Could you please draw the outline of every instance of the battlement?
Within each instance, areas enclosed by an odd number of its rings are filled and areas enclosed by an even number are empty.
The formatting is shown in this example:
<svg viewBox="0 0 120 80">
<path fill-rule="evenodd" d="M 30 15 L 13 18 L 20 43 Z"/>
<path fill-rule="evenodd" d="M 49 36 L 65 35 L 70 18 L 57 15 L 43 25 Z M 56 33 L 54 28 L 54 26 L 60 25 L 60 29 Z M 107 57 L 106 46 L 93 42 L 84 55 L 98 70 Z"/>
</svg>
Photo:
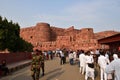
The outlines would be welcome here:
<svg viewBox="0 0 120 80">
<path fill-rule="evenodd" d="M 44 22 L 40 23 L 37 23 L 35 26 L 27 28 L 24 28 L 20 30 L 20 36 L 27 41 L 32 43 L 35 49 L 48 50 L 59 48 L 67 48 L 75 50 L 78 49 L 86 49 L 90 47 L 95 49 L 98 48 L 99 48 L 99 44 L 97 42 L 97 37 L 95 36 L 103 37 L 101 36 L 105 36 L 105 34 L 103 35 L 99 35 L 94 33 L 93 28 L 83 28 L 79 30 L 80 29 L 74 29 L 74 26 L 67 28 L 68 29 L 61 28 L 50 26 L 51 25 L 47 23 L 43 23 Z M 109 34 L 111 33 L 107 33 L 107 35 Z"/>
</svg>

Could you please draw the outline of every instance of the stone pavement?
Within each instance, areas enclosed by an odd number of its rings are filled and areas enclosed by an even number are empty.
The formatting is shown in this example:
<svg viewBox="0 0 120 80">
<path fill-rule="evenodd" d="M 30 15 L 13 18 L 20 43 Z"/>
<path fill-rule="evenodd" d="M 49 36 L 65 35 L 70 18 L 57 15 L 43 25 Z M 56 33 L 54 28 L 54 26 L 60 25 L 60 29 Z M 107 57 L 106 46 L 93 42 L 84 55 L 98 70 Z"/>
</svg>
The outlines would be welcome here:
<svg viewBox="0 0 120 80">
<path fill-rule="evenodd" d="M 78 64 L 71 65 L 70 66 L 69 61 L 67 57 L 67 63 L 63 65 L 60 65 L 60 59 L 58 58 L 54 59 L 53 61 L 49 61 L 49 63 L 46 63 L 45 72 L 45 76 L 44 77 L 40 77 L 40 80 L 85 80 L 84 77 L 85 76 L 79 73 L 79 69 Z M 100 80 L 99 73 L 95 79 L 96 80 Z M 97 71 L 99 71 L 98 68 L 97 66 Z"/>
<path fill-rule="evenodd" d="M 7 66 L 9 69 L 10 73 L 20 69 L 30 65 L 31 61 L 32 60 L 25 60 L 23 61 L 22 61 L 15 63 L 7 65 Z"/>
<path fill-rule="evenodd" d="M 53 60 L 49 60 L 45 61 L 45 76 L 41 76 L 40 74 L 40 79 L 38 80 L 84 80 L 84 75 L 80 74 L 79 72 L 79 68 L 77 64 L 71 66 L 68 62 L 68 58 L 67 61 L 67 63 L 63 65 L 60 65 L 60 59 L 58 58 L 54 58 Z M 30 66 L 26 67 L 17 71 L 16 71 L 12 74 L 1 79 L 0 80 L 32 80 L 30 68 Z M 95 80 L 100 80 L 99 78 L 99 74 Z"/>
</svg>

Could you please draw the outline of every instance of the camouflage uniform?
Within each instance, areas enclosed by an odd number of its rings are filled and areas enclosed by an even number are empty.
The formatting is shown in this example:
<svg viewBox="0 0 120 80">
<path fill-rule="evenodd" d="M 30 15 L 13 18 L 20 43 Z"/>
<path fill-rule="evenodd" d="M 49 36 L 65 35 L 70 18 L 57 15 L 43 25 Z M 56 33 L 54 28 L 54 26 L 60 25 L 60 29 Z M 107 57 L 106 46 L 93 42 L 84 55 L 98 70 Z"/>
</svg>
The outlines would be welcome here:
<svg viewBox="0 0 120 80">
<path fill-rule="evenodd" d="M 44 62 L 45 58 L 44 55 L 41 55 L 40 62 L 41 67 L 42 71 L 42 76 L 44 76 Z"/>
<path fill-rule="evenodd" d="M 33 79 L 34 80 L 39 80 L 40 70 L 40 60 L 41 56 L 39 55 L 33 54 L 32 57 L 31 70 L 31 75 Z"/>
</svg>

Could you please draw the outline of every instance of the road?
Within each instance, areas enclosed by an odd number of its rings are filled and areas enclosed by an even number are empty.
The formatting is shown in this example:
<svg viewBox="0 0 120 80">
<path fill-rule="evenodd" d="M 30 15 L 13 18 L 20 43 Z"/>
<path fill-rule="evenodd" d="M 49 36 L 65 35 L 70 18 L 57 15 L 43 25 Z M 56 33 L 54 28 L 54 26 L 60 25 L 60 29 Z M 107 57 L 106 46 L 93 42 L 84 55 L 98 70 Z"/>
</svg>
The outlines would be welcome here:
<svg viewBox="0 0 120 80">
<path fill-rule="evenodd" d="M 84 75 L 80 74 L 79 72 L 79 68 L 77 64 L 71 66 L 68 62 L 68 58 L 67 61 L 67 63 L 63 65 L 60 65 L 60 61 L 59 58 L 54 58 L 53 60 L 49 60 L 45 62 L 45 76 L 41 76 L 40 74 L 40 79 L 38 80 L 84 80 Z M 28 67 L 26 67 L 9 75 L 0 79 L 1 80 L 32 80 L 31 76 L 30 67 L 29 65 Z M 100 78 L 98 77 L 97 77 L 96 80 L 101 80 L 97 78 Z"/>
</svg>

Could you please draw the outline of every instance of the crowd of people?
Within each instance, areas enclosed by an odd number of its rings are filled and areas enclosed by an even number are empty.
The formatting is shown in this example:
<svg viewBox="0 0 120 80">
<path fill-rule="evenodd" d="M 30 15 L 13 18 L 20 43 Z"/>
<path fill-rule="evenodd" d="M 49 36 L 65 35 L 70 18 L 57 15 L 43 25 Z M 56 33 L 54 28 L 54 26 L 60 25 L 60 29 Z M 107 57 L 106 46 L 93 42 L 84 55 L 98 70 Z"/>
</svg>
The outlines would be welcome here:
<svg viewBox="0 0 120 80">
<path fill-rule="evenodd" d="M 52 60 L 55 56 L 60 58 L 60 65 L 64 65 L 66 62 L 68 57 L 69 61 L 69 63 L 72 67 L 72 65 L 77 62 L 79 66 L 79 70 L 80 74 L 84 75 L 85 79 L 86 80 L 88 80 L 88 78 L 92 78 L 90 79 L 95 80 L 96 76 L 96 71 L 96 70 L 100 70 L 98 71 L 100 75 L 97 75 L 98 76 L 100 76 L 100 80 L 120 80 L 120 53 L 119 51 L 113 52 L 109 52 L 111 51 L 101 49 L 93 50 L 86 50 L 88 51 L 80 50 L 75 51 L 64 49 L 60 49 L 62 50 L 50 51 L 52 50 L 47 51 L 35 50 L 36 51 L 32 52 L 32 56 L 31 69 L 30 68 L 31 72 L 31 75 L 33 79 L 34 80 L 39 80 L 40 75 L 43 76 L 45 75 L 45 69 L 44 71 L 45 65 L 44 61 L 49 59 Z M 6 61 L 4 59 L 1 63 L 0 68 L 4 73 L 4 75 L 6 75 L 10 72 L 9 71 L 6 65 Z M 43 73 L 40 73 L 41 72 Z"/>
<path fill-rule="evenodd" d="M 75 60 L 79 61 L 79 68 L 80 68 L 79 70 L 81 74 L 85 76 L 85 80 L 89 80 L 87 79 L 90 78 L 93 80 L 95 80 L 95 77 L 98 76 L 96 72 L 99 72 L 100 80 L 120 80 L 120 69 L 119 71 L 120 67 L 120 61 L 119 56 L 120 58 L 120 52 L 111 52 L 107 50 L 100 49 L 94 50 L 96 51 L 91 50 L 85 51 L 84 50 L 76 51 L 77 52 L 70 50 L 72 51 L 67 51 L 64 49 L 59 51 L 61 61 L 60 59 L 60 62 L 61 66 L 62 64 L 66 63 L 66 59 L 67 55 L 69 59 L 69 64 L 72 65 L 77 61 Z M 100 69 L 98 70 L 100 71 L 95 71 L 97 70 Z M 97 67 L 98 69 L 96 69 Z"/>
<path fill-rule="evenodd" d="M 49 59 L 52 60 L 55 56 L 60 58 L 60 65 L 62 65 L 66 64 L 68 58 L 70 66 L 74 65 L 76 62 L 79 66 L 79 70 L 80 74 L 84 75 L 85 79 L 86 80 L 88 80 L 88 78 L 92 78 L 90 79 L 95 80 L 96 74 L 97 73 L 95 73 L 97 69 L 95 68 L 98 68 L 100 73 L 101 74 L 96 76 L 100 76 L 100 80 L 120 80 L 120 61 L 119 56 L 120 58 L 120 52 L 109 53 L 111 52 L 104 50 L 98 50 L 98 49 L 94 51 L 92 50 L 85 51 L 83 50 L 74 51 L 65 49 L 61 49 L 63 50 L 50 51 L 52 50 L 47 51 L 35 50 L 36 51 L 32 52 L 32 56 L 31 69 L 30 68 L 31 72 L 31 75 L 33 79 L 34 80 L 39 80 L 40 75 L 41 76 L 44 76 L 45 74 L 45 69 L 44 71 L 45 65 L 44 61 Z M 2 64 L 2 68 L 0 67 L 5 73 L 5 76 L 8 72 L 9 74 L 8 68 L 6 66 L 6 61 L 3 61 Z"/>
</svg>

